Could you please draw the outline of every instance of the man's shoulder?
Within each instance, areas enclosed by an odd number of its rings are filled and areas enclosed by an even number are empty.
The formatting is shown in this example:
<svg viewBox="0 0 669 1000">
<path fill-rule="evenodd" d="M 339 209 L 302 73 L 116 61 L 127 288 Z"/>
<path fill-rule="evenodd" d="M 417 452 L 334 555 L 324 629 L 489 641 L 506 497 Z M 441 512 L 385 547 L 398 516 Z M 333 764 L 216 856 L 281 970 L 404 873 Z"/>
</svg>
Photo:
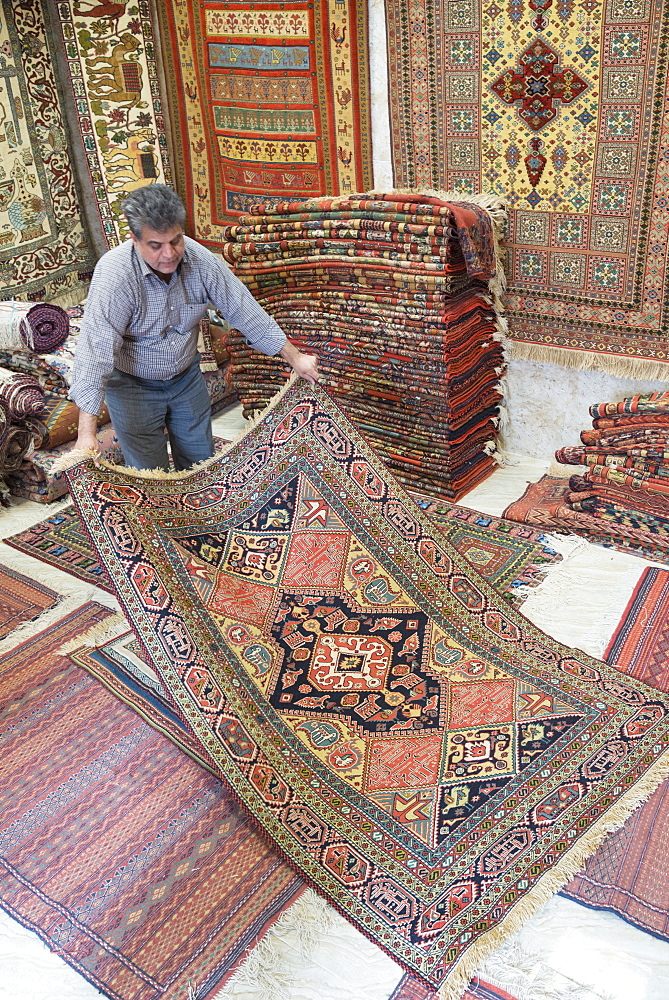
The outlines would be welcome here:
<svg viewBox="0 0 669 1000">
<path fill-rule="evenodd" d="M 191 237 L 184 236 L 184 241 L 185 257 L 188 262 L 196 265 L 208 267 L 220 267 L 219 259 L 212 251 Z"/>
<path fill-rule="evenodd" d="M 132 264 L 133 248 L 133 244 L 132 240 L 127 240 L 105 252 L 98 260 L 96 266 L 97 271 L 105 273 L 113 273 L 123 267 L 130 267 Z"/>
</svg>

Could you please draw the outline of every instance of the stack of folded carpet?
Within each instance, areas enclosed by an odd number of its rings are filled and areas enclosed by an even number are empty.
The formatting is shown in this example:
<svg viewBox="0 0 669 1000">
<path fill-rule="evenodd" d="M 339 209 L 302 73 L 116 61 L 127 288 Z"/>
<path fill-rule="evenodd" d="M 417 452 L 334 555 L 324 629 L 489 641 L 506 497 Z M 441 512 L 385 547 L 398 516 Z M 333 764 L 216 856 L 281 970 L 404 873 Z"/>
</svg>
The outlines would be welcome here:
<svg viewBox="0 0 669 1000">
<path fill-rule="evenodd" d="M 568 481 L 546 477 L 541 483 L 531 485 L 523 498 L 506 509 L 505 517 L 582 534 L 595 541 L 664 562 L 669 562 L 669 391 L 632 396 L 619 401 L 591 405 L 592 428 L 581 432 L 581 445 L 561 448 L 554 455 L 562 465 L 585 466 L 585 471 L 571 476 Z"/>
<path fill-rule="evenodd" d="M 221 254 L 293 342 L 303 350 L 318 354 L 328 390 L 402 482 L 430 488 L 437 495 L 456 500 L 493 470 L 504 361 L 500 295 L 504 283 L 495 240 L 505 221 L 501 201 L 480 195 L 483 206 L 416 193 L 371 194 L 258 207 L 256 212 L 225 228 Z M 229 376 L 247 414 L 263 408 L 288 377 L 284 362 L 252 352 L 237 331 L 230 331 L 228 341 L 231 357 Z"/>
</svg>

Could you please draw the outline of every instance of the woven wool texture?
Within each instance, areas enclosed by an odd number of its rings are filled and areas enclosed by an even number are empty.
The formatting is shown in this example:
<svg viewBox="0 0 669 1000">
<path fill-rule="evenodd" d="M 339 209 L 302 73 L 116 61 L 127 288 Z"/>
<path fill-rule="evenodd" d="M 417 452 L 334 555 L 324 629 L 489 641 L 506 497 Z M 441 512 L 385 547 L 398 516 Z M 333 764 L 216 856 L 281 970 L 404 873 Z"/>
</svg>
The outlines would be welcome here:
<svg viewBox="0 0 669 1000">
<path fill-rule="evenodd" d="M 466 195 L 484 191 L 503 197 L 509 206 L 508 318 L 516 356 L 637 378 L 667 379 L 666 240 L 667 210 L 667 12 L 661 3 L 622 0 L 575 2 L 516 0 L 508 6 L 492 0 L 452 2 L 447 0 L 399 0 L 387 8 L 392 150 L 395 182 L 415 188 L 438 187 Z"/>
<path fill-rule="evenodd" d="M 497 595 L 434 529 L 321 387 L 292 384 L 242 440 L 192 474 L 140 476 L 119 468 L 80 464 L 68 472 L 72 495 L 146 654 L 174 705 L 227 782 L 276 843 L 344 914 L 449 1000 L 459 996 L 483 957 L 565 881 L 667 774 L 668 696 L 544 636 Z"/>
<path fill-rule="evenodd" d="M 504 366 L 500 293 L 504 281 L 495 238 L 504 216 L 501 206 L 449 202 L 440 196 L 397 192 L 261 206 L 224 231 L 223 255 L 263 306 L 303 350 L 317 353 L 322 371 L 335 398 L 402 482 L 426 487 L 447 499 L 456 499 L 492 471 Z M 285 380 L 282 362 L 255 353 L 234 330 L 229 340 L 231 380 L 247 412 L 261 409 Z"/>
</svg>

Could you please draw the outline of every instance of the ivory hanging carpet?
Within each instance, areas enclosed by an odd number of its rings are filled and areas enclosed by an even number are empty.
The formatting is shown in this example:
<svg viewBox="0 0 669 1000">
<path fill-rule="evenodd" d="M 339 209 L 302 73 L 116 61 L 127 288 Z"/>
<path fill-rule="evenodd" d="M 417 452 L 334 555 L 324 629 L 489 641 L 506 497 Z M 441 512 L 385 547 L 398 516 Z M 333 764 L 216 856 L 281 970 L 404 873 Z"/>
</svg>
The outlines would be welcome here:
<svg viewBox="0 0 669 1000">
<path fill-rule="evenodd" d="M 387 7 L 391 140 L 395 182 L 417 189 L 431 187 L 467 194 L 484 191 L 503 196 L 509 206 L 509 282 L 506 307 L 517 356 L 636 377 L 667 378 L 666 244 L 668 172 L 666 114 L 668 16 L 665 5 L 644 0 L 511 0 L 509 4 L 474 0 L 399 0 Z"/>
<path fill-rule="evenodd" d="M 174 165 L 178 190 L 184 199 L 196 238 L 214 246 L 221 242 L 220 226 L 259 201 L 278 201 L 347 193 L 368 188 L 372 174 L 366 6 L 358 0 L 293 2 L 288 6 L 278 0 L 268 0 L 261 5 L 243 0 L 225 3 L 212 0 L 196 5 L 167 0 L 156 7 L 162 46 L 169 111 L 175 132 Z"/>
<path fill-rule="evenodd" d="M 183 717 L 233 790 L 304 876 L 382 947 L 449 999 L 459 996 L 479 961 L 573 873 L 600 842 L 667 775 L 669 697 L 545 636 L 505 603 L 440 536 L 384 468 L 322 388 L 293 384 L 240 442 L 193 474 L 150 480 L 121 469 L 78 465 L 68 473 L 73 497 L 143 649 Z"/>
</svg>

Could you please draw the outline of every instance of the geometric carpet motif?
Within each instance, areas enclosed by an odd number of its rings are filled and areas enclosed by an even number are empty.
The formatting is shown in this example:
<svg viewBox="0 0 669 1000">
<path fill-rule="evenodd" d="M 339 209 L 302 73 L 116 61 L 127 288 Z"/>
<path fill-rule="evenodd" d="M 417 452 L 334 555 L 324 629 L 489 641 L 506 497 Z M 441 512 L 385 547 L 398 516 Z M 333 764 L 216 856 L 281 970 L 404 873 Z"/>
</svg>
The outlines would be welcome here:
<svg viewBox="0 0 669 1000">
<path fill-rule="evenodd" d="M 3 638 L 24 622 L 33 621 L 45 610 L 52 607 L 60 600 L 60 596 L 50 589 L 5 566 L 0 565 L 0 638 Z"/>
<path fill-rule="evenodd" d="M 196 472 L 171 479 L 145 479 L 122 469 L 81 464 L 68 472 L 72 495 L 150 664 L 182 716 L 236 794 L 300 871 L 344 913 L 404 965 L 449 997 L 459 996 L 482 957 L 565 880 L 596 847 L 612 823 L 623 819 L 667 774 L 669 697 L 545 636 L 504 602 L 440 534 L 390 475 L 321 387 L 292 384 L 245 437 Z"/>
<path fill-rule="evenodd" d="M 355 0 L 292 2 L 288 8 L 277 0 L 266 0 L 260 5 L 242 0 L 228 3 L 212 0 L 195 5 L 171 0 L 157 4 L 169 112 L 179 141 L 175 142 L 174 165 L 178 188 L 186 204 L 197 238 L 215 246 L 222 240 L 221 224 L 249 211 L 252 206 L 367 190 L 371 185 L 371 134 L 366 5 Z"/>
<path fill-rule="evenodd" d="M 519 607 L 527 594 L 522 588 L 536 586 L 541 582 L 548 567 L 562 558 L 551 547 L 543 533 L 526 525 L 483 514 L 454 504 L 437 503 L 422 495 L 416 501 L 449 541 L 504 598 Z M 18 534 L 5 539 L 6 543 L 17 549 L 110 592 L 114 590 L 103 565 L 99 562 L 88 535 L 74 507 L 67 507 Z"/>
<path fill-rule="evenodd" d="M 665 5 L 644 0 L 563 0 L 513 0 L 508 5 L 495 1 L 397 0 L 387 10 L 392 150 L 396 184 L 469 193 L 484 191 L 503 196 L 509 206 L 509 285 L 506 301 L 510 332 L 522 355 L 579 367 L 599 367 L 620 374 L 665 378 L 669 333 L 666 294 L 666 227 L 668 219 L 669 163 L 667 158 L 666 101 L 668 18 Z"/>
<path fill-rule="evenodd" d="M 669 940 L 669 845 L 667 839 L 669 828 L 669 782 L 665 781 L 629 820 L 606 841 L 588 861 L 584 869 L 564 887 L 563 894 L 591 908 L 612 911 L 628 922 L 664 940 Z M 638 678 L 663 691 L 669 691 L 669 679 L 666 636 L 669 613 L 669 571 L 650 567 L 643 573 L 606 650 L 605 659 L 625 674 Z"/>
<path fill-rule="evenodd" d="M 231 971 L 304 887 L 304 883 L 274 849 L 220 781 L 152 727 L 162 727 L 160 708 L 146 704 L 147 723 L 58 650 L 110 616 L 110 610 L 90 602 L 0 657 L 0 739 L 3 755 L 0 789 L 0 907 L 43 940 L 48 946 L 111 1000 L 165 1000 L 214 997 Z"/>
</svg>

